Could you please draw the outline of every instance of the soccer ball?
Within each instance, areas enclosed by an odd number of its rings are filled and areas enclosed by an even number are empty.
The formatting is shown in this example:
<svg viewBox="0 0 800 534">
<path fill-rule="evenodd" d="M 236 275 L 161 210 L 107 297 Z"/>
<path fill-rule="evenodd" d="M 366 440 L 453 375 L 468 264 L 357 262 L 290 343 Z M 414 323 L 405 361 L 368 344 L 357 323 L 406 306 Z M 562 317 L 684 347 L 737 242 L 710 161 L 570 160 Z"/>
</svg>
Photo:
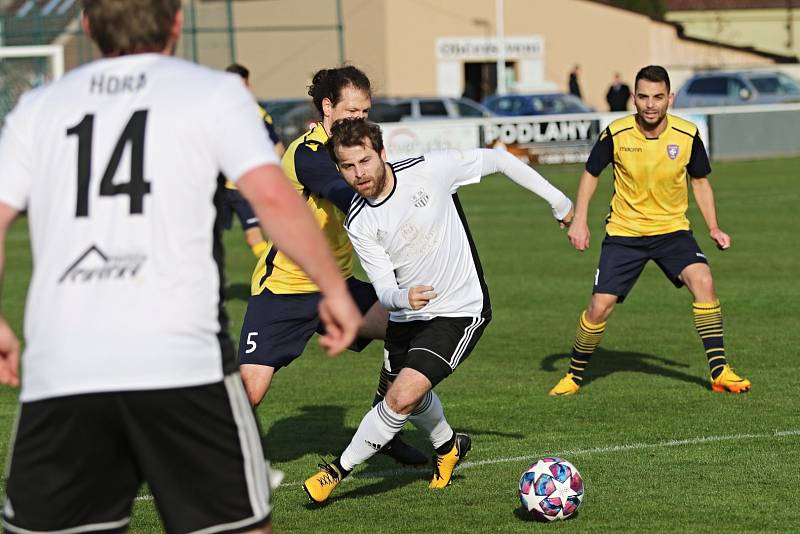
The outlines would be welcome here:
<svg viewBox="0 0 800 534">
<path fill-rule="evenodd" d="M 583 500 L 584 492 L 583 480 L 579 472 L 570 462 L 558 457 L 547 457 L 539 460 L 530 465 L 520 478 L 519 487 L 519 495 L 522 506 L 532 519 L 545 522 L 568 518 L 575 513 Z"/>
</svg>

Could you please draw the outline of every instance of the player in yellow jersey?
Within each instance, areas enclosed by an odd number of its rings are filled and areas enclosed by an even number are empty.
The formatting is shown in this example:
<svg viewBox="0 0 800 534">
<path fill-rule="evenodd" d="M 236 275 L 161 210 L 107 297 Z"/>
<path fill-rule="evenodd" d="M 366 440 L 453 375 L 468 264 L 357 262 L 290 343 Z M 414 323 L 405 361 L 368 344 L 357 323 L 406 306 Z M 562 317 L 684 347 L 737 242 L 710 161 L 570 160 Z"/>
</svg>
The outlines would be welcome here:
<svg viewBox="0 0 800 534">
<path fill-rule="evenodd" d="M 232 228 L 232 218 L 234 212 L 239 219 L 247 242 L 256 257 L 260 257 L 266 248 L 267 244 L 260 230 L 259 221 L 250 205 L 239 192 L 235 184 L 231 181 L 226 179 L 224 184 L 225 192 L 222 217 L 223 228 L 228 229 Z M 267 132 L 275 147 L 275 151 L 280 158 L 284 155 L 285 148 L 275 130 L 272 118 L 266 109 L 259 104 L 258 109 Z M 228 66 L 225 70 L 239 75 L 247 88 L 251 89 L 249 78 L 249 69 L 239 64 L 235 63 Z"/>
<path fill-rule="evenodd" d="M 372 339 L 385 339 L 388 314 L 379 302 L 372 284 L 355 279 L 352 270 L 353 248 L 343 227 L 343 223 L 354 195 L 353 191 L 343 179 L 325 147 L 333 122 L 341 119 L 367 116 L 371 103 L 370 81 L 364 73 L 352 66 L 323 70 L 315 74 L 308 92 L 323 120 L 289 145 L 282 161 L 283 168 L 299 195 L 304 197 L 324 234 L 351 292 L 364 317 L 364 322 L 352 350 L 361 351 Z M 303 270 L 271 242 L 267 242 L 267 247 L 252 276 L 251 291 L 240 337 L 239 355 L 242 378 L 252 405 L 257 406 L 265 396 L 277 371 L 297 358 L 314 332 L 323 332 L 318 309 L 319 289 Z M 406 444 L 398 438 L 386 445 L 382 451 L 403 464 L 422 465 L 429 459 L 420 451 Z M 380 402 L 387 388 L 388 372 L 382 365 L 378 392 L 374 403 Z"/>
<path fill-rule="evenodd" d="M 579 184 L 574 219 L 568 234 L 571 244 L 580 251 L 588 249 L 590 236 L 587 220 L 589 202 L 596 189 L 598 177 L 606 166 L 613 161 L 614 189 L 591 300 L 579 320 L 569 371 L 550 391 L 551 397 L 579 393 L 584 371 L 605 330 L 606 322 L 618 302 L 622 303 L 649 260 L 653 260 L 676 287 L 686 285 L 693 297 L 694 323 L 704 346 L 714 391 L 745 392 L 751 388 L 750 381 L 737 375 L 727 362 L 724 346 L 721 309 L 708 263 L 692 234 L 686 214 L 688 206 L 688 181 L 713 241 L 723 251 L 731 246 L 731 238 L 718 227 L 713 192 L 707 176 L 711 170 L 705 148 L 694 124 L 666 112 L 673 99 L 667 70 L 659 66 L 649 66 L 639 70 L 635 81 L 634 100 L 636 114 L 616 120 L 606 128 L 593 148 Z"/>
</svg>

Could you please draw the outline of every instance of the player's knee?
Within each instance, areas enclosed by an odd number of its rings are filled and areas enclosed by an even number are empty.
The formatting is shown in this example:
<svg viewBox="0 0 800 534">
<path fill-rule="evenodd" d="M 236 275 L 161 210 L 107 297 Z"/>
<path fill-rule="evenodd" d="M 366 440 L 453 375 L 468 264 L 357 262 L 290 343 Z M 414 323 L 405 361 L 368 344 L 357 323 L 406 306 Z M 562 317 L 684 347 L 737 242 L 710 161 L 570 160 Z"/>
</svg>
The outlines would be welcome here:
<svg viewBox="0 0 800 534">
<path fill-rule="evenodd" d="M 243 383 L 251 406 L 256 407 L 264 398 L 269 388 L 274 371 L 272 367 L 246 364 L 239 367 Z"/>
<path fill-rule="evenodd" d="M 714 290 L 713 278 L 708 270 L 696 276 L 693 280 L 692 285 L 695 293 L 707 299 L 713 299 Z"/>
<path fill-rule="evenodd" d="M 587 318 L 591 323 L 596 324 L 603 323 L 609 318 L 613 311 L 616 303 L 616 301 L 610 300 L 605 300 L 593 299 L 589 305 L 586 312 Z"/>
<path fill-rule="evenodd" d="M 419 400 L 415 395 L 407 391 L 396 391 L 397 388 L 390 388 L 385 398 L 385 401 L 389 408 L 393 411 L 400 414 L 410 414 L 416 406 Z"/>
</svg>

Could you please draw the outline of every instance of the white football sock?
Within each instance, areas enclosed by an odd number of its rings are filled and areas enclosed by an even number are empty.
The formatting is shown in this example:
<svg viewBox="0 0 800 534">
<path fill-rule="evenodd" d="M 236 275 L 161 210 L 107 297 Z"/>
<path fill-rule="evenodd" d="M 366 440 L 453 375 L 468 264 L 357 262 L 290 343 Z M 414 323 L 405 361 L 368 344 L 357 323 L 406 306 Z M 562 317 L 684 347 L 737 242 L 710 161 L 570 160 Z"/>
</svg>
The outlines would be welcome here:
<svg viewBox="0 0 800 534">
<path fill-rule="evenodd" d="M 435 393 L 431 390 L 423 398 L 418 405 L 409 418 L 410 422 L 422 430 L 426 431 L 429 435 L 434 448 L 440 447 L 449 441 L 453 435 L 453 431 L 445 418 L 441 401 Z"/>
<path fill-rule="evenodd" d="M 399 432 L 410 416 L 394 412 L 388 407 L 384 399 L 373 407 L 363 418 L 349 445 L 341 455 L 339 459 L 341 465 L 344 469 L 349 471 L 375 454 Z"/>
</svg>

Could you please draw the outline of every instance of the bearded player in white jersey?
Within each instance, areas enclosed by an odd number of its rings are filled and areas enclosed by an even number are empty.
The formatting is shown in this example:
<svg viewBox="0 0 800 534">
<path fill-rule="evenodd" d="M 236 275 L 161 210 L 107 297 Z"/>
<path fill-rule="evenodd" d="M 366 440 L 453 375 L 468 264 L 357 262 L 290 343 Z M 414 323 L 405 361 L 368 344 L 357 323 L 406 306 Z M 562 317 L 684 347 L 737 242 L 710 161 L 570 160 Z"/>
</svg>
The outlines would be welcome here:
<svg viewBox="0 0 800 534">
<path fill-rule="evenodd" d="M 148 483 L 167 532 L 270 532 L 271 490 L 256 423 L 240 378 L 222 304 L 222 255 L 216 201 L 222 199 L 218 173 L 233 179 L 254 208 L 267 234 L 323 288 L 320 314 L 327 326 L 321 343 L 333 354 L 351 344 L 361 319 L 316 222 L 284 176 L 257 112 L 256 103 L 236 75 L 218 72 L 171 57 L 182 28 L 181 0 L 83 0 L 83 25 L 106 57 L 69 72 L 61 80 L 25 94 L 7 119 L 0 143 L 0 252 L 4 251 L 7 230 L 19 213 L 27 208 L 34 265 L 26 308 L 24 369 L 15 437 L 9 463 L 3 521 L 7 532 L 118 532 L 128 529 L 131 506 L 142 483 Z M 0 384 L 19 384 L 19 343 L 6 322 L 0 318 Z"/>
<path fill-rule="evenodd" d="M 472 447 L 469 435 L 454 432 L 445 418 L 442 404 L 432 388 L 452 373 L 468 357 L 491 318 L 491 306 L 479 259 L 456 192 L 460 186 L 479 182 L 482 177 L 499 172 L 546 200 L 563 228 L 572 218 L 572 201 L 532 169 L 506 152 L 485 149 L 431 152 L 414 158 L 388 164 L 379 127 L 362 119 L 340 120 L 332 128 L 328 149 L 346 181 L 357 193 L 344 224 L 352 243 L 382 305 L 391 313 L 385 343 L 385 365 L 393 380 L 383 401 L 366 414 L 347 448 L 333 462 L 320 464 L 320 471 L 305 481 L 304 488 L 314 502 L 324 502 L 345 476 L 387 444 L 408 420 L 428 434 L 436 452 L 430 489 L 445 488 L 450 482 L 454 468 Z"/>
</svg>

